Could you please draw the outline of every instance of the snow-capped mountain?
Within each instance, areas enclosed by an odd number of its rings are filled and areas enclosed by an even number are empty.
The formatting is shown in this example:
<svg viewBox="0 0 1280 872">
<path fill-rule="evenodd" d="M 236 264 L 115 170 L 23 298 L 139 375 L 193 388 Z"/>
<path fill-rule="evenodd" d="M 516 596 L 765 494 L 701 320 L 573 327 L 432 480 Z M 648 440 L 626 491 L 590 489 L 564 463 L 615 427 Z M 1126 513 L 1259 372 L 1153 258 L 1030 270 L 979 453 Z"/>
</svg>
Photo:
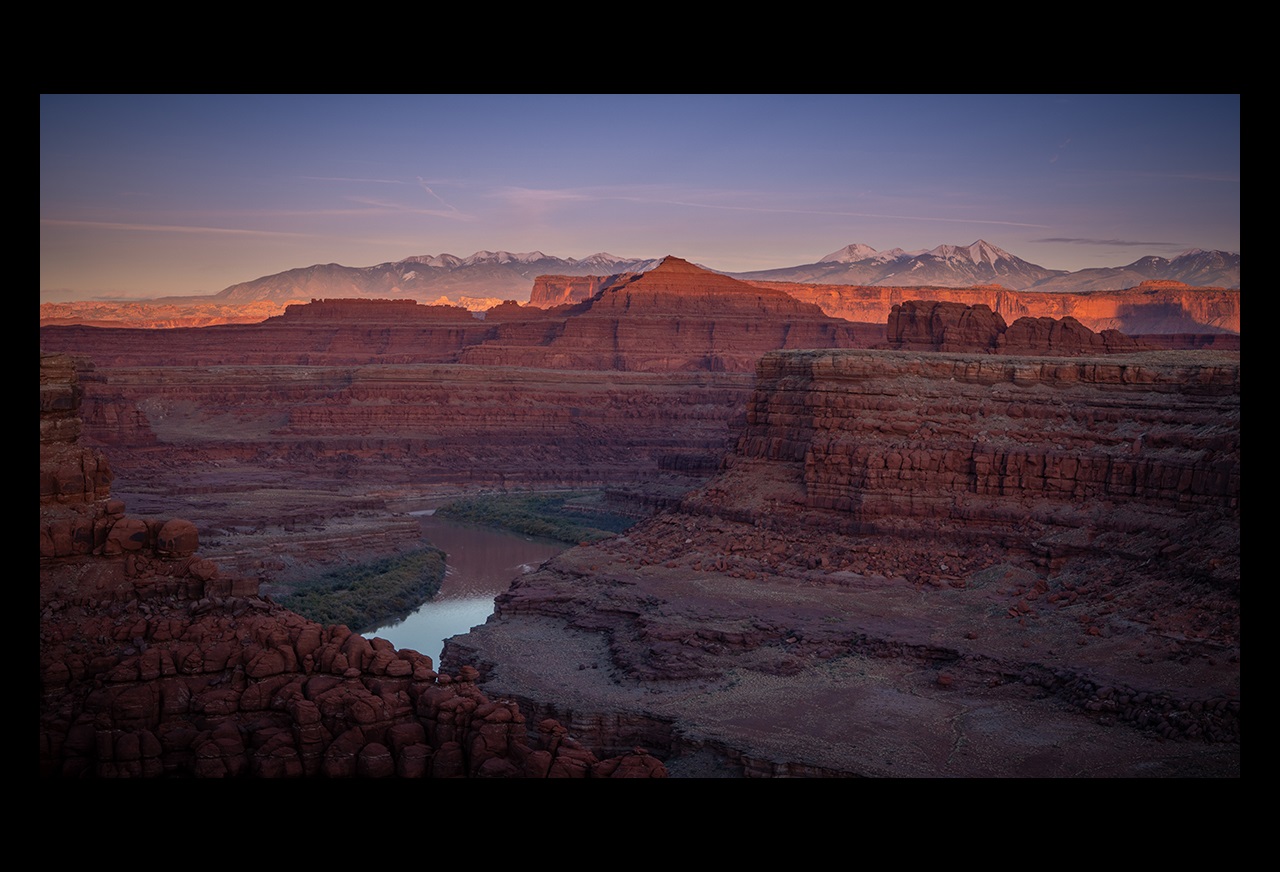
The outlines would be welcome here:
<svg viewBox="0 0 1280 872">
<path fill-rule="evenodd" d="M 1120 290 L 1150 280 L 1173 280 L 1196 286 L 1239 287 L 1239 253 L 1191 250 L 1171 260 L 1147 256 L 1125 267 L 1071 271 L 1049 269 L 1025 261 L 981 239 L 967 246 L 944 244 L 929 250 L 908 252 L 898 248 L 881 251 L 857 242 L 825 256 L 815 263 L 779 269 L 730 274 L 739 279 L 828 284 L 961 287 L 996 283 L 1012 290 L 1075 292 L 1090 290 Z"/>
<path fill-rule="evenodd" d="M 877 251 L 870 246 L 860 243 L 853 243 L 820 259 L 818 263 L 848 263 L 857 262 L 877 255 Z"/>
<path fill-rule="evenodd" d="M 1120 289 L 1132 287 L 1144 281 L 1157 280 L 1176 281 L 1195 286 L 1240 288 L 1240 253 L 1194 249 L 1182 253 L 1171 260 L 1156 256 L 1145 256 L 1123 267 L 1095 268 L 1081 270 L 1043 281 L 1034 286 L 1033 290 L 1054 291 L 1079 291 Z"/>
<path fill-rule="evenodd" d="M 226 302 L 268 301 L 282 303 L 290 300 L 342 297 L 411 298 L 426 303 L 437 302 L 440 297 L 475 296 L 526 301 L 534 279 L 541 274 L 598 275 L 645 271 L 658 263 L 657 259 L 620 258 L 600 251 L 581 260 L 550 256 L 538 251 L 520 253 L 482 250 L 464 258 L 450 254 L 420 255 L 367 267 L 349 267 L 334 263 L 294 269 L 228 287 L 213 297 Z"/>
<path fill-rule="evenodd" d="M 1062 273 L 1028 263 L 983 240 L 978 240 L 967 246 L 944 244 L 927 251 L 908 252 L 898 248 L 880 252 L 864 244 L 852 244 L 823 258 L 816 263 L 789 268 L 734 274 L 737 278 L 762 280 L 836 284 L 959 287 L 998 283 L 1014 289 L 1028 287 L 1036 282 Z"/>
<path fill-rule="evenodd" d="M 929 250 L 905 251 L 900 248 L 878 251 L 867 244 L 853 243 L 810 264 L 771 270 L 726 274 L 738 279 L 827 284 L 962 287 L 996 283 L 1010 289 L 1070 292 L 1123 289 L 1150 280 L 1172 280 L 1198 286 L 1239 287 L 1239 253 L 1192 250 L 1171 259 L 1149 256 L 1122 267 L 1068 271 L 1047 269 L 1021 259 L 982 239 L 966 246 L 943 244 Z M 650 270 L 661 258 L 623 258 L 602 251 L 580 259 L 556 257 L 537 251 L 519 253 L 481 250 L 465 258 L 446 253 L 414 256 L 369 267 L 348 267 L 333 263 L 294 269 L 232 286 L 209 298 L 218 302 L 283 302 L 300 299 L 347 297 L 401 298 L 436 304 L 441 297 L 528 300 L 535 277 L 544 275 L 603 276 Z"/>
</svg>

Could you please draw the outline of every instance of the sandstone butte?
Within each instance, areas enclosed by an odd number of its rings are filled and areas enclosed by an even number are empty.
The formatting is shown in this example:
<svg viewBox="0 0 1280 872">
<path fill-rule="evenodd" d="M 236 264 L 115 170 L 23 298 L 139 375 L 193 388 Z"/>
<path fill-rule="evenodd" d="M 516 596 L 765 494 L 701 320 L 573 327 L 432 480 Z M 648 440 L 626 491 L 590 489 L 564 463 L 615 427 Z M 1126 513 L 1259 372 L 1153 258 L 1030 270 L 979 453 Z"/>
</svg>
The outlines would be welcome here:
<svg viewBox="0 0 1280 872">
<path fill-rule="evenodd" d="M 184 517 L 207 536 L 201 551 L 230 579 L 417 545 L 416 523 L 396 509 L 458 492 L 594 485 L 608 487 L 623 505 L 664 511 L 622 539 L 569 551 L 501 597 L 496 618 L 445 650 L 453 674 L 481 679 L 488 698 L 518 701 L 527 727 L 553 717 L 600 760 L 647 748 L 675 774 L 1238 774 L 1238 353 L 1149 351 L 1205 343 L 1094 331 L 1072 317 L 1006 319 L 988 305 L 905 299 L 878 324 L 851 324 L 781 292 L 733 281 L 672 258 L 651 273 L 617 277 L 586 302 L 545 310 L 505 303 L 478 320 L 457 308 L 374 301 L 313 301 L 260 324 L 152 331 L 43 327 L 41 349 L 82 355 L 83 443 L 111 453 L 116 488 L 143 517 L 149 549 L 167 518 Z M 94 537 L 46 522 L 42 477 L 42 540 L 80 542 L 74 559 L 108 559 L 106 533 L 124 509 L 94 489 Z M 103 698 L 104 672 L 67 667 L 95 701 Z M 99 770 L 81 724 L 76 767 Z M 62 659 L 73 664 L 120 656 L 115 650 Z M 146 634 L 128 637 L 135 654 L 156 643 Z M 838 738 L 845 727 L 866 736 L 863 745 Z M 170 566 L 147 550 L 140 566 Z M 112 643 L 121 629 L 90 636 Z"/>
</svg>

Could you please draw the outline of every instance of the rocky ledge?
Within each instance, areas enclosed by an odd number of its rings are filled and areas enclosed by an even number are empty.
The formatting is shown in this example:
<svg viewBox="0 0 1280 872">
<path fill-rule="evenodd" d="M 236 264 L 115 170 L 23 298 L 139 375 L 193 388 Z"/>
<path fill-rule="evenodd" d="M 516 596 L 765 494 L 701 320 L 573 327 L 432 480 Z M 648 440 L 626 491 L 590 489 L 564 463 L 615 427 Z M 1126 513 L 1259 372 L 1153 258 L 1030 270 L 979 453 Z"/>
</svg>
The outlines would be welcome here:
<svg viewBox="0 0 1280 872">
<path fill-rule="evenodd" d="M 527 717 L 555 716 L 599 754 L 642 744 L 663 757 L 672 776 L 1239 776 L 1239 359 L 1235 354 L 1167 352 L 1072 358 L 836 351 L 773 353 L 762 358 L 746 426 L 720 474 L 671 510 L 606 543 L 572 549 L 515 582 L 486 624 L 449 641 L 442 658 L 447 668 L 474 667 L 486 692 L 519 701 Z"/>
</svg>

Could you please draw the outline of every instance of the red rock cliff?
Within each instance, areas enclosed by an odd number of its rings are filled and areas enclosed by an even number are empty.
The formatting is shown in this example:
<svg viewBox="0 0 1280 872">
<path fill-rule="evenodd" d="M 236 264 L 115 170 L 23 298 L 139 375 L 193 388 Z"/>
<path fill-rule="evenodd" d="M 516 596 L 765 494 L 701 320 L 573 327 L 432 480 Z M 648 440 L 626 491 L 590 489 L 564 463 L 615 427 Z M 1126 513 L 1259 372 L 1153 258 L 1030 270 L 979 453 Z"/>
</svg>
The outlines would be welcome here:
<svg viewBox="0 0 1280 872">
<path fill-rule="evenodd" d="M 914 300 L 894 305 L 889 315 L 885 347 L 892 349 L 1014 354 L 1025 355 L 1048 354 L 1070 355 L 1119 353 L 1144 349 L 1145 344 L 1113 329 L 1096 333 L 1069 316 L 1060 319 L 1023 317 L 1006 326 L 1004 319 L 984 304 L 966 305 L 962 303 Z"/>
<path fill-rule="evenodd" d="M 810 285 L 774 282 L 750 282 L 757 286 L 785 291 L 798 299 L 819 305 L 826 314 L 854 321 L 883 323 L 894 305 L 922 299 L 986 306 L 1009 322 L 1022 317 L 1074 318 L 1093 331 L 1115 329 L 1132 336 L 1142 334 L 1199 334 L 1219 332 L 1240 333 L 1240 290 L 1192 287 L 1175 282 L 1144 283 L 1130 289 L 1073 294 L 1008 290 L 999 286 L 964 288 L 880 287 L 832 285 Z"/>
<path fill-rule="evenodd" d="M 317 625 L 258 596 L 258 579 L 224 577 L 213 562 L 195 557 L 199 541 L 195 525 L 177 519 L 161 522 L 130 519 L 108 492 L 109 474 L 100 453 L 77 447 L 78 365 L 65 355 L 41 355 L 40 632 L 39 769 L 45 777 L 597 777 L 663 777 L 662 764 L 642 751 L 602 762 L 549 719 L 531 730 L 515 703 L 491 701 L 475 687 L 475 670 L 459 670 L 457 681 L 435 672 L 430 658 L 338 627 Z"/>
<path fill-rule="evenodd" d="M 763 357 L 745 428 L 731 461 L 775 460 L 802 464 L 803 506 L 834 510 L 854 526 L 902 528 L 939 522 L 992 531 L 1028 513 L 1075 529 L 1087 518 L 1094 538 L 1119 523 L 1117 533 L 1129 532 L 1124 510 L 1147 517 L 1133 528 L 1185 523 L 1180 513 L 1198 510 L 1232 524 L 1239 523 L 1239 359 L 1206 353 L 1179 358 L 1166 353 L 1067 360 L 861 352 L 774 353 Z M 1052 386 L 1052 393 L 1027 390 L 1034 385 Z"/>
<path fill-rule="evenodd" d="M 1158 352 L 1082 357 L 831 350 L 772 352 L 762 358 L 742 435 L 719 475 L 673 510 L 636 525 L 624 537 L 564 552 L 498 597 L 496 618 L 449 642 L 443 662 L 475 665 L 484 687 L 591 729 L 593 747 L 615 748 L 636 732 L 666 725 L 665 763 L 674 775 L 731 772 L 749 776 L 860 775 L 887 777 L 1237 777 L 1240 773 L 1240 388 L 1238 354 Z M 530 646 L 519 661 L 506 654 L 522 641 L 549 638 L 556 644 Z M 571 705 L 555 698 L 571 687 Z"/>
</svg>

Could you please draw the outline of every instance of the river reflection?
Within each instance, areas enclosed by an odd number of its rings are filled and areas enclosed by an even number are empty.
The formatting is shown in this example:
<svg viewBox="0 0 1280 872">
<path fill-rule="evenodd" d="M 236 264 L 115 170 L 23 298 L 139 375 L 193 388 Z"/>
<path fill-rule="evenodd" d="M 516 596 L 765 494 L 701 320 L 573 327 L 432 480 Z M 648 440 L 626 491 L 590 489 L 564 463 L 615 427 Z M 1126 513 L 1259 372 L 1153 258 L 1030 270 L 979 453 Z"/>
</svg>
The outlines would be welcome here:
<svg viewBox="0 0 1280 872">
<path fill-rule="evenodd" d="M 494 597 L 508 589 L 512 580 L 524 572 L 530 571 L 569 546 L 549 540 L 532 538 L 522 534 L 458 523 L 431 515 L 428 511 L 412 513 L 419 517 L 425 540 L 446 553 L 446 574 L 438 594 L 402 620 L 361 634 L 367 637 L 380 637 L 389 641 L 398 649 L 407 648 L 429 656 L 438 669 L 444 639 L 463 633 L 484 622 L 492 614 Z"/>
</svg>

